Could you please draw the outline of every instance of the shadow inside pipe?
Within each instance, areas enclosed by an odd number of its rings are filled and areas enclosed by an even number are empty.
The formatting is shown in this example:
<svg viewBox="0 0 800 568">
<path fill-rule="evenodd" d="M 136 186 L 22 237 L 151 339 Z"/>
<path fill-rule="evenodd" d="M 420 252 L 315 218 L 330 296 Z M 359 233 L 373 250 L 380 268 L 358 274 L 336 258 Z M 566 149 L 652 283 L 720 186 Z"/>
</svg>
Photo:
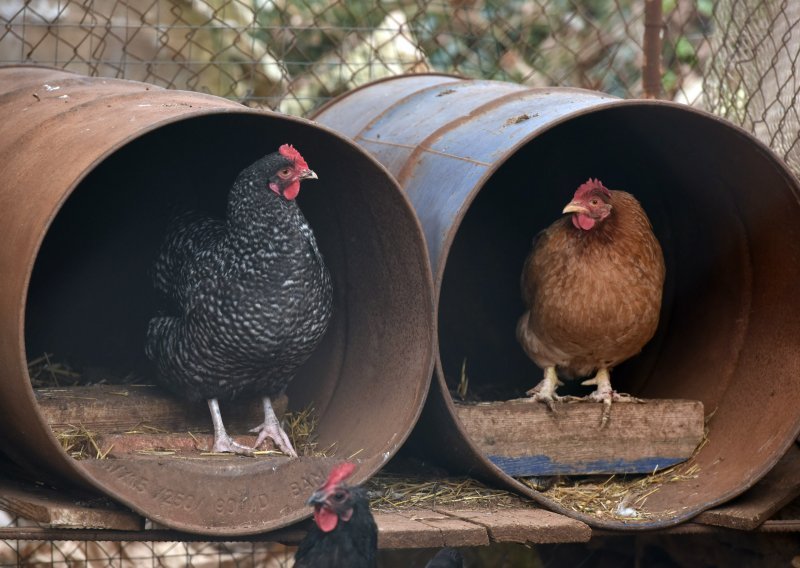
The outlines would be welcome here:
<svg viewBox="0 0 800 568">
<path fill-rule="evenodd" d="M 725 145 L 733 153 L 739 139 L 728 132 L 714 138 L 721 125 L 670 109 L 615 108 L 572 119 L 543 133 L 515 152 L 479 190 L 455 235 L 444 274 L 439 310 L 440 354 L 449 390 L 455 394 L 464 365 L 471 397 L 481 400 L 503 400 L 521 397 L 542 378 L 542 371 L 525 355 L 515 336 L 517 320 L 524 311 L 520 290 L 520 274 L 534 236 L 558 218 L 578 186 L 592 176 L 601 179 L 608 187 L 632 193 L 644 206 L 664 251 L 667 272 L 660 323 L 655 336 L 638 355 L 613 370 L 612 383 L 617 390 L 641 396 L 700 399 L 712 410 L 730 381 L 744 336 L 751 299 L 751 253 L 737 195 L 755 174 L 742 171 L 735 190 L 720 171 L 707 165 L 724 159 Z M 558 393 L 584 395 L 592 390 L 569 380 Z M 775 191 L 770 208 L 779 208 L 788 195 Z M 760 170 L 778 173 L 767 164 L 759 163 Z M 775 179 L 776 190 L 786 185 Z M 691 131 L 692 141 L 684 140 Z"/>
<path fill-rule="evenodd" d="M 26 306 L 25 338 L 28 361 L 46 353 L 78 370 L 77 383 L 118 382 L 156 383 L 154 369 L 143 352 L 148 319 L 169 309 L 151 284 L 151 268 L 167 226 L 175 214 L 192 208 L 223 218 L 229 189 L 239 171 L 287 141 L 300 150 L 321 179 L 305 182 L 298 201 L 313 230 L 334 282 L 334 316 L 323 341 L 289 386 L 290 408 L 302 409 L 311 403 L 320 419 L 320 444 L 337 443 L 342 452 L 381 448 L 381 453 L 398 445 L 413 425 L 429 384 L 432 350 L 430 338 L 431 296 L 429 268 L 420 253 L 423 239 L 411 211 L 392 179 L 360 151 L 309 124 L 260 116 L 227 114 L 196 117 L 157 128 L 115 150 L 89 173 L 66 200 L 47 231 L 33 269 Z M 354 425 L 370 418 L 373 411 L 380 414 L 382 427 L 358 435 Z M 375 402 L 353 413 L 357 393 Z M 404 400 L 406 404 L 380 410 L 378 400 Z"/>
</svg>

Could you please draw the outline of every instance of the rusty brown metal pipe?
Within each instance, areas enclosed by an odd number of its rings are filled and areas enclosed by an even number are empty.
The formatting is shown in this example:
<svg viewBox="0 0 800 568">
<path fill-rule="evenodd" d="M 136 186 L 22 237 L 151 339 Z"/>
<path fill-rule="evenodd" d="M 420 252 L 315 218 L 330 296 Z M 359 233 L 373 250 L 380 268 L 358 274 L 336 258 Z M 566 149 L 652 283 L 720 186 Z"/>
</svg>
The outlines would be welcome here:
<svg viewBox="0 0 800 568">
<path fill-rule="evenodd" d="M 163 89 L 138 82 L 85 77 L 54 69 L 21 66 L 0 68 L 0 419 L 2 450 L 46 479 L 98 489 L 156 521 L 179 530 L 220 535 L 253 534 L 280 527 L 310 515 L 305 500 L 335 462 L 356 455 L 358 483 L 379 469 L 403 443 L 420 414 L 433 369 L 434 317 L 431 275 L 421 228 L 406 197 L 383 167 L 355 144 L 328 129 L 305 120 L 251 109 L 217 97 Z M 147 272 L 172 204 L 200 204 L 221 214 L 232 179 L 244 166 L 288 141 L 298 146 L 319 175 L 318 185 L 301 195 L 300 204 L 312 224 L 334 279 L 335 315 L 326 339 L 289 388 L 290 405 L 298 410 L 312 402 L 319 416 L 320 447 L 336 444 L 336 458 L 186 460 L 152 459 L 73 460 L 64 452 L 39 411 L 27 371 L 27 361 L 46 349 L 96 365 L 134 364 L 142 357 L 144 325 L 155 309 Z"/>
<path fill-rule="evenodd" d="M 659 101 L 618 99 L 596 92 L 564 88 L 533 89 L 521 85 L 429 74 L 404 76 L 376 82 L 342 95 L 320 110 L 315 119 L 350 137 L 380 160 L 400 181 L 422 221 L 433 266 L 439 324 L 439 354 L 435 384 L 413 437 L 455 469 L 506 485 L 552 509 L 608 529 L 649 529 L 674 525 L 745 491 L 770 469 L 798 436 L 800 421 L 796 401 L 800 399 L 800 304 L 796 292 L 800 276 L 800 213 L 798 184 L 786 167 L 755 137 L 719 118 L 685 106 Z M 647 499 L 645 521 L 608 520 L 569 510 L 505 474 L 480 453 L 457 420 L 451 396 L 466 358 L 471 387 L 493 388 L 512 399 L 539 381 L 541 373 L 524 355 L 514 336 L 515 323 L 523 309 L 519 295 L 519 274 L 532 237 L 555 219 L 579 183 L 597 176 L 609 186 L 630 191 L 643 202 L 665 251 L 668 272 L 660 329 L 641 355 L 615 370 L 615 386 L 643 397 L 701 399 L 709 416 L 708 439 L 696 456 L 699 477 L 666 484 Z"/>
</svg>

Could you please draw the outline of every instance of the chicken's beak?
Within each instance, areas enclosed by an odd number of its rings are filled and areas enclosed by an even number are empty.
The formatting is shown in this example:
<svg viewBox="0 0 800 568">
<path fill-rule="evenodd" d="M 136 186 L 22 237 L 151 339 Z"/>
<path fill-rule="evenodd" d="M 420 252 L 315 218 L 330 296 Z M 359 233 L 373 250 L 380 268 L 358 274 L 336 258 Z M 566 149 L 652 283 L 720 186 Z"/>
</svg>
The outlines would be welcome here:
<svg viewBox="0 0 800 568">
<path fill-rule="evenodd" d="M 325 492 L 321 491 L 317 491 L 307 500 L 306 505 L 320 505 L 324 504 L 325 500 Z"/>
<path fill-rule="evenodd" d="M 310 169 L 306 169 L 306 170 L 301 171 L 299 177 L 300 180 L 309 179 L 318 179 L 317 175 L 314 171 Z"/>
<path fill-rule="evenodd" d="M 571 202 L 563 209 L 562 214 L 573 213 L 579 213 L 588 214 L 589 210 L 578 201 Z"/>
</svg>

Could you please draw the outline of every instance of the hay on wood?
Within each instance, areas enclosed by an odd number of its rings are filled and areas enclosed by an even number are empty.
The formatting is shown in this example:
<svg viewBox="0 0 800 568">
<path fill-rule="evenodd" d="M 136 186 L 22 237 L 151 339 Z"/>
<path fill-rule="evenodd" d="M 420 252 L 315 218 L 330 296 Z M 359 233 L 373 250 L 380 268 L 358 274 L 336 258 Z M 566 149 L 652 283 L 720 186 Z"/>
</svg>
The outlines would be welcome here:
<svg viewBox="0 0 800 568">
<path fill-rule="evenodd" d="M 59 442 L 66 453 L 75 459 L 106 459 L 113 448 L 113 445 L 102 449 L 97 440 L 97 434 L 88 430 L 82 425 L 75 426 L 70 424 L 68 428 L 54 432 L 55 437 Z"/>
<path fill-rule="evenodd" d="M 370 501 L 370 505 L 374 510 L 387 511 L 402 509 L 447 507 L 463 509 L 494 509 L 524 507 L 536 507 L 533 503 L 507 491 L 488 487 L 473 479 L 467 478 L 432 478 L 383 472 L 370 479 L 365 485 Z"/>
<path fill-rule="evenodd" d="M 577 477 L 572 478 L 559 476 L 554 479 L 552 485 L 541 492 L 567 509 L 604 519 L 625 520 L 650 520 L 657 517 L 648 512 L 645 505 L 648 498 L 659 490 L 663 485 L 697 478 L 700 473 L 700 468 L 693 459 L 708 440 L 708 421 L 713 415 L 713 411 L 706 419 L 706 427 L 703 439 L 687 461 L 650 474 Z M 542 490 L 538 485 L 540 478 L 520 478 L 519 481 L 537 490 Z M 659 518 L 675 516 L 678 511 L 664 511 L 659 514 Z"/>
</svg>

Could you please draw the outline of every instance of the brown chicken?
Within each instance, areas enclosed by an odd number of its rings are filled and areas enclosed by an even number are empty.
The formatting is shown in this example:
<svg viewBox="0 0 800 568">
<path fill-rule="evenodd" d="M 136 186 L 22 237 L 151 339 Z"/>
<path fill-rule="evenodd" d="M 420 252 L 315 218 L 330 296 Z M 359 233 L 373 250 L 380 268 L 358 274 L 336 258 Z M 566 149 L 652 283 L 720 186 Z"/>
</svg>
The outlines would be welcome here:
<svg viewBox="0 0 800 568">
<path fill-rule="evenodd" d="M 527 393 L 535 400 L 544 402 L 552 408 L 553 401 L 559 399 L 554 390 L 560 385 L 557 369 L 565 379 L 595 375 L 581 384 L 596 385 L 596 390 L 588 398 L 605 404 L 603 423 L 607 420 L 612 401 L 632 399 L 613 390 L 610 383 L 610 372 L 613 367 L 638 353 L 653 336 L 658 324 L 665 273 L 663 254 L 647 216 L 638 201 L 629 193 L 608 190 L 600 181 L 590 179 L 579 187 L 562 213 L 571 215 L 560 218 L 537 236 L 523 269 L 521 281 L 523 299 L 527 308 L 517 325 L 517 337 L 529 357 L 544 370 L 544 379 Z"/>
</svg>

